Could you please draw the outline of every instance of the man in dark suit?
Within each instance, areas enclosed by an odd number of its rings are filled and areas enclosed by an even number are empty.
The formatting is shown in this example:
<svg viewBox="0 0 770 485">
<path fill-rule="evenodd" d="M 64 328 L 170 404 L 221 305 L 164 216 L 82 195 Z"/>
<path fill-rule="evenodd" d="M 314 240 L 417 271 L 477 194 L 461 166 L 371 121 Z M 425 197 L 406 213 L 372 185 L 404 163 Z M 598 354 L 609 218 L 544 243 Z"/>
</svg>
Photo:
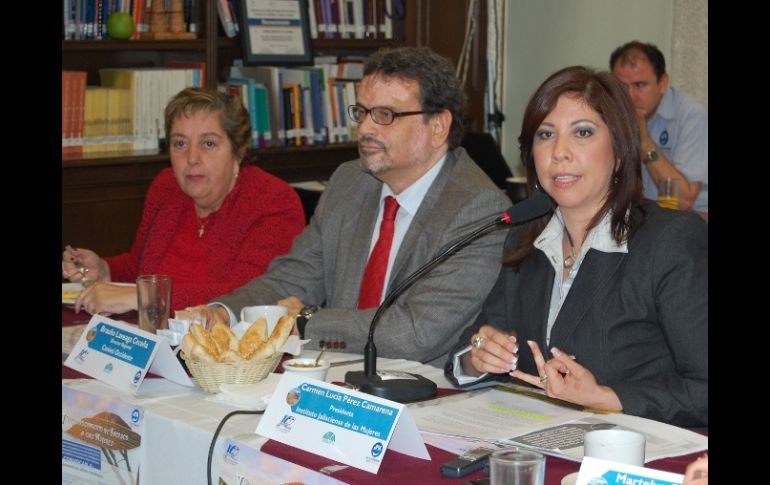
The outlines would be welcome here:
<svg viewBox="0 0 770 485">
<path fill-rule="evenodd" d="M 343 342 L 347 350 L 363 351 L 372 317 L 388 290 L 398 284 L 452 241 L 500 215 L 511 203 L 460 147 L 464 94 L 449 61 L 426 48 L 406 48 L 380 50 L 367 61 L 356 95 L 356 104 L 349 107 L 348 114 L 358 125 L 359 160 L 344 163 L 333 174 L 305 231 L 295 239 L 290 254 L 274 259 L 267 273 L 229 294 L 214 300 L 237 312 L 246 305 L 278 303 L 299 314 L 297 331 L 311 341 L 312 348 L 325 338 Z M 376 344 L 380 356 L 409 359 L 440 366 L 463 327 L 474 320 L 499 271 L 505 232 L 497 230 L 481 237 L 414 284 L 386 311 L 378 325 Z M 383 222 L 388 199 L 396 199 L 396 211 L 390 223 Z M 377 257 L 383 260 L 378 283 L 370 277 L 378 271 L 369 269 Z M 389 239 L 389 252 L 380 255 L 380 239 Z M 218 318 L 226 318 L 224 306 L 217 309 Z M 226 317 L 233 323 L 234 313 Z"/>
</svg>

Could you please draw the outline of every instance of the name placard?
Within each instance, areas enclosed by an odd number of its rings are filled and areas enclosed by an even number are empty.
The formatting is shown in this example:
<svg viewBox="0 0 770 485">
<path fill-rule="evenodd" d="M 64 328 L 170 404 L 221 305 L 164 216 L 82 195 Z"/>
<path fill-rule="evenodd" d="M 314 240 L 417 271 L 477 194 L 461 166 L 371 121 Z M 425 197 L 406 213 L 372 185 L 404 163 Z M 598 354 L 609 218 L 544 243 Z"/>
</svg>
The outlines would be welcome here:
<svg viewBox="0 0 770 485">
<path fill-rule="evenodd" d="M 683 475 L 649 468 L 630 465 L 584 456 L 577 479 L 576 485 L 602 484 L 613 485 L 681 485 L 684 477 Z"/>
<path fill-rule="evenodd" d="M 406 407 L 402 404 L 291 373 L 284 373 L 256 430 L 258 434 L 306 451 L 329 458 L 372 473 L 377 473 L 387 449 L 391 448 L 403 453 L 423 459 L 431 459 L 411 415 Z"/>
<path fill-rule="evenodd" d="M 169 347 L 167 340 L 145 331 L 135 326 L 94 314 L 64 364 L 69 367 L 126 392 L 136 393 L 149 369 L 166 378 L 182 385 L 193 386 L 192 382 L 184 371 Z"/>
</svg>

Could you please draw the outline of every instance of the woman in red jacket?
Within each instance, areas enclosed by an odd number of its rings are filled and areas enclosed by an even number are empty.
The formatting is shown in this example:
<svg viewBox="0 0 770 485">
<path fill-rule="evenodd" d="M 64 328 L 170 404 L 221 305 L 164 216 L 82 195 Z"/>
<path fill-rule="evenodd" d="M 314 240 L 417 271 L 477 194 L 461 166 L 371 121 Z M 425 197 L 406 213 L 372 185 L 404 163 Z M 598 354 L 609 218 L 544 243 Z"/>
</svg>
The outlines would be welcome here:
<svg viewBox="0 0 770 485">
<path fill-rule="evenodd" d="M 241 164 L 251 142 L 251 127 L 248 114 L 239 99 L 208 89 L 188 87 L 173 97 L 165 109 L 165 127 L 172 168 L 162 170 L 149 188 L 135 242 L 128 253 L 102 258 L 94 252 L 85 248 L 68 249 L 63 252 L 62 275 L 72 281 L 93 280 L 74 302 L 76 312 L 83 308 L 90 313 L 120 313 L 137 309 L 136 287 L 114 285 L 109 282 L 134 282 L 140 274 L 166 274 L 172 276 L 172 309 L 179 309 L 206 301 L 240 286 L 264 272 L 274 257 L 289 252 L 293 238 L 304 228 L 304 214 L 298 196 L 287 183 L 254 166 Z"/>
</svg>

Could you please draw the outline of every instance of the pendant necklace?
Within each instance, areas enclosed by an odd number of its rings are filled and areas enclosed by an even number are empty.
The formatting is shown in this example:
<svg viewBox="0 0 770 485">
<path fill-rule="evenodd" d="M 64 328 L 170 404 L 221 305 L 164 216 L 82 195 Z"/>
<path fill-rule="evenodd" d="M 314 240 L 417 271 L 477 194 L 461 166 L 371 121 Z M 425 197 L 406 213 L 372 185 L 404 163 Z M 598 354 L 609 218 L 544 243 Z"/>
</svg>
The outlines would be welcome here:
<svg viewBox="0 0 770 485">
<path fill-rule="evenodd" d="M 202 238 L 205 232 L 205 227 L 210 220 L 210 218 L 211 214 L 208 215 L 204 217 L 199 217 L 198 220 L 200 226 L 198 230 L 198 238 Z"/>
<path fill-rule="evenodd" d="M 563 263 L 564 267 L 568 269 L 572 267 L 576 261 L 577 257 L 575 250 L 573 241 L 570 234 L 565 225 L 564 228 L 564 232 L 566 233 L 568 241 L 570 245 L 571 254 L 564 258 Z"/>
</svg>

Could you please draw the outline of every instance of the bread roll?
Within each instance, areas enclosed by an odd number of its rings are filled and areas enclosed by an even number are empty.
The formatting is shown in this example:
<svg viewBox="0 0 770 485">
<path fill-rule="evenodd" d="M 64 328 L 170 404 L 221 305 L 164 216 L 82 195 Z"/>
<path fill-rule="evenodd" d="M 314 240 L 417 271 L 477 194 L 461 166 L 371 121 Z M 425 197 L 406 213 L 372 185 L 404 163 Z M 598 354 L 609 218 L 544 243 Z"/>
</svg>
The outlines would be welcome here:
<svg viewBox="0 0 770 485">
<path fill-rule="evenodd" d="M 265 317 L 260 317 L 247 329 L 240 341 L 238 349 L 239 354 L 245 359 L 249 359 L 261 344 L 266 341 L 266 329 L 267 323 Z"/>
<path fill-rule="evenodd" d="M 186 357 L 191 358 L 193 353 L 194 347 L 199 344 L 192 334 L 188 332 L 184 337 L 181 343 L 181 347 Z"/>
<path fill-rule="evenodd" d="M 236 352 L 232 350 L 228 349 L 223 352 L 220 356 L 219 362 L 228 363 L 235 363 L 243 361 L 243 358 Z"/>
<path fill-rule="evenodd" d="M 265 317 L 259 317 L 254 321 L 249 329 L 257 333 L 261 341 L 265 341 L 268 339 L 267 326 L 267 321 Z"/>
<path fill-rule="evenodd" d="M 219 355 L 219 350 L 215 341 L 207 329 L 196 323 L 190 325 L 190 333 L 192 333 L 199 345 L 203 346 L 214 358 L 216 360 Z"/>
<path fill-rule="evenodd" d="M 236 336 L 228 326 L 222 322 L 216 322 L 210 331 L 211 336 L 216 343 L 220 354 L 224 353 L 226 351 L 231 349 L 231 341 L 238 338 Z M 236 345 L 236 351 L 237 349 L 237 343 Z"/>
<path fill-rule="evenodd" d="M 275 351 L 271 343 L 267 341 L 265 341 L 258 346 L 249 354 L 245 356 L 241 355 L 247 360 L 261 359 L 273 356 Z"/>
<path fill-rule="evenodd" d="M 202 345 L 196 344 L 192 351 L 192 356 L 193 360 L 200 360 L 213 363 L 217 362 L 217 358 L 209 352 L 209 350 Z"/>
<path fill-rule="evenodd" d="M 288 339 L 296 323 L 296 317 L 286 315 L 281 317 L 280 317 L 271 335 L 268 339 L 268 341 L 273 347 L 276 352 L 280 352 L 284 344 Z"/>
</svg>

